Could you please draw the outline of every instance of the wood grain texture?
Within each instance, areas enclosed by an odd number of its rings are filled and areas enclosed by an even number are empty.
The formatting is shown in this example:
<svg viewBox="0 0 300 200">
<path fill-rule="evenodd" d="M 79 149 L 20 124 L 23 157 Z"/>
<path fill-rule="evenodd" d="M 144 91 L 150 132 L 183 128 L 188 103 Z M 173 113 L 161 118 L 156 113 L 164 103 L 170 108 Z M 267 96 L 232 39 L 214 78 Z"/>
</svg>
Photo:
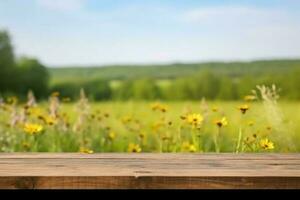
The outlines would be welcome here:
<svg viewBox="0 0 300 200">
<path fill-rule="evenodd" d="M 244 188 L 296 188 L 300 189 L 300 154 L 185 154 L 181 153 L 173 154 L 153 154 L 147 153 L 137 154 L 115 153 L 85 154 L 71 153 L 2 153 L 0 156 L 0 188 L 16 189 L 18 188 L 41 189 L 99 189 L 103 188 L 108 189 L 117 189 L 121 188 L 126 189 L 150 188 L 154 189 L 177 188 L 183 189 Z"/>
</svg>

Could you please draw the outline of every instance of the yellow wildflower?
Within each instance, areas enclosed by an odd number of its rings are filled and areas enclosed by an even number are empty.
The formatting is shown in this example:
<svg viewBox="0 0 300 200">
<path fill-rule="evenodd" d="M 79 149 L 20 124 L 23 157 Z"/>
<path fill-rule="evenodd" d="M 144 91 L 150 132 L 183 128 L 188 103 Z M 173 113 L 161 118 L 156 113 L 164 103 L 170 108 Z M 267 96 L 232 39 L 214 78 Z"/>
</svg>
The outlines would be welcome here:
<svg viewBox="0 0 300 200">
<path fill-rule="evenodd" d="M 253 126 L 254 124 L 254 122 L 252 121 L 248 121 L 247 125 L 248 123 L 248 126 Z"/>
<path fill-rule="evenodd" d="M 154 111 L 160 108 L 160 103 L 154 103 L 150 105 L 152 110 Z"/>
<path fill-rule="evenodd" d="M 163 141 L 167 141 L 171 139 L 171 137 L 166 135 L 162 135 L 161 138 Z"/>
<path fill-rule="evenodd" d="M 253 134 L 250 136 L 246 137 L 245 142 L 245 143 L 250 144 L 254 143 L 255 142 L 257 138 L 257 134 L 253 133 L 255 134 Z"/>
<path fill-rule="evenodd" d="M 41 125 L 37 124 L 26 123 L 24 126 L 24 131 L 30 135 L 32 135 L 40 133 L 43 129 L 43 127 Z"/>
<path fill-rule="evenodd" d="M 217 108 L 216 106 L 212 108 L 213 113 L 214 112 L 217 112 L 219 110 L 218 107 Z"/>
<path fill-rule="evenodd" d="M 255 133 L 251 136 L 256 139 L 257 137 L 257 133 L 256 135 Z"/>
<path fill-rule="evenodd" d="M 158 110 L 162 112 L 166 112 L 168 109 L 166 105 L 163 105 L 159 103 L 155 103 L 151 104 L 151 107 L 153 111 L 154 111 Z"/>
<path fill-rule="evenodd" d="M 152 124 L 152 129 L 156 132 L 162 127 L 164 126 L 164 123 L 160 121 L 156 122 Z"/>
<path fill-rule="evenodd" d="M 15 96 L 11 96 L 13 97 L 8 97 L 7 100 L 7 104 L 13 105 L 17 104 L 18 100 L 19 99 Z"/>
<path fill-rule="evenodd" d="M 137 153 L 141 152 L 142 150 L 140 146 L 138 144 L 130 143 L 128 146 L 128 152 Z"/>
<path fill-rule="evenodd" d="M 90 117 L 91 119 L 95 119 L 96 115 L 95 114 L 91 114 Z"/>
<path fill-rule="evenodd" d="M 194 144 L 190 144 L 189 142 L 183 142 L 182 145 L 182 151 L 189 152 L 196 152 L 197 149 L 196 148 Z"/>
<path fill-rule="evenodd" d="M 121 119 L 122 123 L 124 123 L 125 124 L 131 122 L 132 121 L 132 117 L 130 116 L 125 116 Z"/>
<path fill-rule="evenodd" d="M 55 118 L 54 118 L 50 116 L 46 116 L 45 118 L 45 122 L 49 125 L 50 125 L 50 126 L 55 124 L 56 122 Z"/>
<path fill-rule="evenodd" d="M 187 117 L 183 115 L 182 115 L 179 117 L 183 120 L 186 120 Z"/>
<path fill-rule="evenodd" d="M 245 101 L 254 101 L 256 98 L 256 96 L 252 95 L 246 95 L 244 98 Z"/>
<path fill-rule="evenodd" d="M 237 108 L 243 113 L 241 114 L 245 114 L 248 109 L 249 111 L 249 106 L 246 104 L 242 105 Z"/>
<path fill-rule="evenodd" d="M 195 145 L 190 145 L 189 148 L 189 152 L 194 153 L 192 152 L 196 152 L 196 148 Z"/>
<path fill-rule="evenodd" d="M 221 118 L 223 119 L 217 120 L 216 119 L 215 124 L 219 127 L 221 128 L 223 126 L 227 126 L 228 124 L 227 118 L 225 117 Z"/>
<path fill-rule="evenodd" d="M 189 114 L 186 118 L 187 123 L 188 123 L 194 126 L 195 127 L 202 124 L 203 120 L 204 120 L 202 115 L 200 114 L 192 113 L 194 114 Z"/>
<path fill-rule="evenodd" d="M 43 115 L 43 110 L 37 107 L 32 107 L 26 110 L 26 112 L 27 115 L 30 115 L 38 117 L 42 115 Z"/>
<path fill-rule="evenodd" d="M 139 135 L 140 139 L 144 139 L 146 134 L 144 132 L 140 132 Z"/>
<path fill-rule="evenodd" d="M 22 143 L 23 148 L 27 150 L 30 149 L 30 145 L 31 147 L 30 143 L 29 143 L 25 141 L 23 142 Z"/>
<path fill-rule="evenodd" d="M 260 147 L 265 150 L 269 150 L 274 149 L 274 143 L 270 141 L 268 140 L 270 139 L 264 138 L 266 139 L 261 139 L 260 142 Z"/>
<path fill-rule="evenodd" d="M 116 136 L 115 132 L 111 131 L 108 135 L 108 139 L 112 141 L 114 140 Z"/>
<path fill-rule="evenodd" d="M 50 116 L 39 115 L 38 118 L 38 119 L 42 120 L 45 124 L 51 125 L 50 126 L 55 124 L 56 123 L 56 119 Z"/>
<path fill-rule="evenodd" d="M 94 151 L 90 149 L 84 147 L 80 147 L 80 153 L 83 153 L 90 154 L 94 153 Z"/>
</svg>

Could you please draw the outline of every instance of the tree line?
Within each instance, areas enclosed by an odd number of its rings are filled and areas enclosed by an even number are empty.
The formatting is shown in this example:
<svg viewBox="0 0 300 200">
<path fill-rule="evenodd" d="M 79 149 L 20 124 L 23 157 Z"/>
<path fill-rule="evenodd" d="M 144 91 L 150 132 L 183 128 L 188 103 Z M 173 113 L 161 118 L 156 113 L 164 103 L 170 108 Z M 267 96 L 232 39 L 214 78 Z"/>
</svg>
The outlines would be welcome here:
<svg viewBox="0 0 300 200">
<path fill-rule="evenodd" d="M 2 96 L 17 95 L 23 97 L 27 94 L 28 90 L 32 90 L 38 97 L 44 97 L 47 95 L 48 91 L 49 74 L 47 68 L 43 65 L 35 58 L 23 57 L 17 59 L 14 54 L 14 50 L 11 41 L 9 33 L 6 31 L 0 31 L 0 97 Z"/>
<path fill-rule="evenodd" d="M 101 80 L 87 81 L 83 83 L 60 83 L 51 88 L 54 91 L 59 91 L 62 96 L 70 97 L 75 100 L 78 96 L 80 88 L 84 88 L 88 93 L 90 98 L 94 100 L 116 100 L 120 101 L 129 100 L 200 100 L 203 98 L 210 100 L 238 100 L 251 93 L 251 90 L 255 89 L 257 85 L 262 85 L 262 84 L 270 86 L 274 84 L 281 90 L 280 94 L 282 99 L 293 100 L 300 100 L 300 70 L 293 70 L 282 75 L 276 74 L 278 75 L 263 74 L 256 76 L 247 75 L 236 77 L 229 77 L 225 75 L 218 74 L 210 70 L 206 70 L 194 74 L 196 75 L 165 80 L 167 84 L 161 84 L 160 80 L 147 77 L 137 79 L 121 80 L 117 86 L 112 86 L 110 80 Z"/>
</svg>

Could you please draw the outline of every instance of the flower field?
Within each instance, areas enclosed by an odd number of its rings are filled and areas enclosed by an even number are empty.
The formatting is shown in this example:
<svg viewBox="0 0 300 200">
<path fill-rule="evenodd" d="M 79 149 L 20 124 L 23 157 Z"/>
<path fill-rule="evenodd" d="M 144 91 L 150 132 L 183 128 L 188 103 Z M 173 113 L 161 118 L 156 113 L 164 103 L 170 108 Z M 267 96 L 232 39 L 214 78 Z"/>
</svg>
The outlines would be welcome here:
<svg viewBox="0 0 300 200">
<path fill-rule="evenodd" d="M 274 88 L 259 87 L 258 94 L 249 95 L 240 101 L 230 102 L 215 101 L 185 102 L 150 102 L 138 101 L 116 102 L 101 102 L 95 103 L 89 102 L 82 89 L 79 100 L 71 103 L 69 98 L 61 97 L 57 91 L 50 96 L 48 101 L 36 102 L 33 94 L 29 93 L 27 102 L 20 103 L 15 97 L 6 99 L 0 103 L 0 152 L 80 152 L 84 153 L 105 152 L 231 152 L 239 153 L 246 152 L 298 152 L 300 148 L 300 126 L 299 122 L 300 116 L 299 102 L 283 102 L 279 101 Z"/>
</svg>

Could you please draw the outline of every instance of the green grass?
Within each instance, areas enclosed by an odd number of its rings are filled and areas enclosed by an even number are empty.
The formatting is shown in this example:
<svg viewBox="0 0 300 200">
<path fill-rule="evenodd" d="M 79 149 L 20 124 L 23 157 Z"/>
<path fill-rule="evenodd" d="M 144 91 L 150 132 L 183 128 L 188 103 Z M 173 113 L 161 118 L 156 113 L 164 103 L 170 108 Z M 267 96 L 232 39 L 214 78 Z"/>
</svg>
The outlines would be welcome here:
<svg viewBox="0 0 300 200">
<path fill-rule="evenodd" d="M 169 107 L 167 112 L 153 111 L 150 106 L 151 102 L 141 102 L 130 101 L 126 102 L 108 102 L 83 104 L 82 108 L 78 110 L 78 104 L 66 103 L 59 105 L 58 123 L 54 125 L 45 124 L 31 114 L 25 119 L 29 122 L 41 124 L 44 128 L 43 132 L 34 136 L 25 133 L 21 122 L 13 126 L 8 126 L 11 122 L 12 111 L 0 109 L 0 151 L 4 152 L 25 151 L 54 152 L 78 152 L 82 146 L 95 152 L 126 152 L 130 143 L 138 144 L 144 152 L 175 152 L 190 151 L 191 145 L 198 152 L 216 152 L 214 139 L 219 130 L 214 121 L 225 115 L 228 121 L 228 126 L 221 128 L 217 141 L 221 152 L 235 152 L 239 131 L 242 130 L 242 144 L 239 152 L 300 152 L 300 109 L 299 102 L 281 102 L 277 105 L 280 111 L 274 115 L 279 115 L 282 119 L 281 124 L 276 124 L 275 116 L 271 116 L 262 103 L 251 103 L 249 111 L 243 116 L 237 107 L 244 102 L 223 102 L 219 101 L 203 103 L 199 102 L 161 102 Z M 205 119 L 200 129 L 193 129 L 191 125 L 185 123 L 180 117 L 186 113 L 200 113 Z M 259 139 L 267 138 L 274 142 L 275 150 L 264 150 L 259 147 Z M 252 140 L 255 133 L 258 140 L 252 145 L 252 149 L 244 143 L 247 137 Z M 46 115 L 49 106 L 48 102 L 43 102 L 38 105 Z M 73 130 L 81 112 L 83 119 L 82 125 L 78 125 L 80 130 Z M 63 127 L 63 115 L 68 118 L 69 127 Z M 125 117 L 132 117 L 131 121 L 124 124 L 121 120 Z M 17 106 L 17 113 L 22 113 L 22 106 Z M 110 140 L 109 136 L 113 132 L 116 137 Z M 216 113 L 211 110 L 215 107 L 219 108 Z M 254 122 L 253 126 L 248 125 L 250 121 Z M 157 123 L 163 124 L 159 129 Z M 86 113 L 82 112 L 89 106 Z"/>
</svg>

